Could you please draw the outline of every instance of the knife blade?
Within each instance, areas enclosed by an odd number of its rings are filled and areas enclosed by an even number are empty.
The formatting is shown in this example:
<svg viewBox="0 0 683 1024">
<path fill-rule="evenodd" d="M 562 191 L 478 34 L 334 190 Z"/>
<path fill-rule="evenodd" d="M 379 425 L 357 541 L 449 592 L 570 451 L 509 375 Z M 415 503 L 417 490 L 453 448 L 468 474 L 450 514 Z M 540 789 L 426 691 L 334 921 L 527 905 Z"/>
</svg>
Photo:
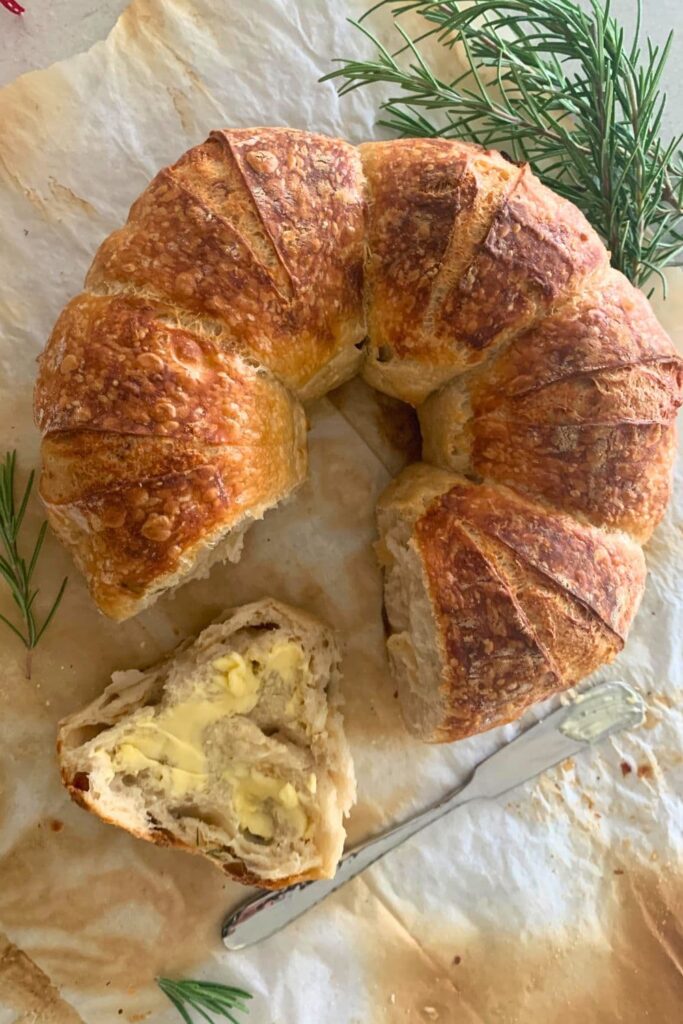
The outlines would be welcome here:
<svg viewBox="0 0 683 1024">
<path fill-rule="evenodd" d="M 296 884 L 282 890 L 261 892 L 245 901 L 226 918 L 222 930 L 223 942 L 228 949 L 237 950 L 257 943 L 279 931 L 388 853 L 437 820 L 466 803 L 501 796 L 550 768 L 615 733 L 642 724 L 646 708 L 641 696 L 624 682 L 615 681 L 598 685 L 549 715 L 540 723 L 531 727 L 478 765 L 467 783 L 449 792 L 440 800 L 406 821 L 391 827 L 344 854 L 334 878 Z"/>
</svg>

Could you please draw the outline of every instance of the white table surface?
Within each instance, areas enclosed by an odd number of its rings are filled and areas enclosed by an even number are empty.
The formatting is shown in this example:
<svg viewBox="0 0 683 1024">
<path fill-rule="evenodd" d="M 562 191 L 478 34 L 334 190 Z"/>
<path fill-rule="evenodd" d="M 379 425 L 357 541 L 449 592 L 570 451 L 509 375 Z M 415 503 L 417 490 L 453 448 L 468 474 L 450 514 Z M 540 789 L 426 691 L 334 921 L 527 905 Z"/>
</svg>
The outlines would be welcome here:
<svg viewBox="0 0 683 1024">
<path fill-rule="evenodd" d="M 0 5 L 0 87 L 24 72 L 43 67 L 82 51 L 107 35 L 130 0 L 20 0 L 25 9 L 23 16 L 13 16 Z"/>
<path fill-rule="evenodd" d="M 20 17 L 9 14 L 0 5 L 0 87 L 26 71 L 47 66 L 57 60 L 63 59 L 83 50 L 107 35 L 122 10 L 127 6 L 128 0 L 21 0 L 27 12 Z M 683 99 L 683 0 L 643 0 L 643 19 L 645 31 L 658 43 L 662 43 L 672 27 L 677 33 L 664 81 L 669 97 L 665 134 L 683 130 L 683 119 L 680 113 Z M 622 21 L 627 31 L 633 25 L 636 0 L 612 0 L 612 9 Z M 240 3 L 244 0 L 222 0 L 228 13 L 231 3 Z M 299 0 L 303 3 L 327 3 L 329 0 Z"/>
</svg>

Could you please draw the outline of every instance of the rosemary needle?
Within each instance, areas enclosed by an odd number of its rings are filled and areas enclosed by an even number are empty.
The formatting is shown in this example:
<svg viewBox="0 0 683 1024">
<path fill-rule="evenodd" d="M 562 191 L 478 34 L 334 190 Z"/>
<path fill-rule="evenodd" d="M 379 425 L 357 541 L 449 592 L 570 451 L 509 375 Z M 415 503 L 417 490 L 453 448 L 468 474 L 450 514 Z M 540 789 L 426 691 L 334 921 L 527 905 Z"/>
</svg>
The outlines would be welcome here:
<svg viewBox="0 0 683 1024">
<path fill-rule="evenodd" d="M 67 582 L 64 578 L 50 608 L 41 624 L 36 620 L 34 605 L 40 589 L 33 584 L 34 573 L 47 531 L 47 522 L 42 523 L 29 561 L 20 555 L 18 544 L 18 537 L 32 490 L 35 475 L 32 470 L 17 508 L 15 497 L 16 450 L 5 454 L 4 460 L 0 464 L 0 548 L 0 575 L 8 586 L 21 620 L 19 626 L 0 613 L 0 619 L 21 641 L 27 649 L 26 666 L 26 677 L 31 678 L 31 655 L 54 616 L 61 601 Z"/>
<path fill-rule="evenodd" d="M 342 78 L 341 95 L 361 86 L 381 83 L 397 90 L 380 105 L 380 124 L 404 136 L 435 136 L 465 139 L 508 149 L 515 160 L 528 161 L 542 181 L 577 205 L 606 242 L 614 265 L 640 287 L 655 273 L 665 282 L 660 271 L 683 249 L 683 134 L 666 143 L 659 137 L 666 98 L 659 85 L 672 43 L 671 33 L 662 48 L 640 38 L 641 0 L 637 0 L 637 26 L 632 40 L 627 44 L 623 29 L 611 14 L 609 0 L 589 0 L 583 8 L 574 0 L 479 0 L 475 3 L 452 0 L 380 0 L 355 25 L 378 48 L 375 59 L 340 60 L 341 67 L 321 79 Z M 427 39 L 448 50 L 460 43 L 468 66 L 464 72 L 443 80 L 432 70 L 423 45 Z M 375 10 L 390 5 L 398 46 L 392 53 L 360 23 Z M 399 19 L 408 12 L 422 21 L 425 30 L 409 36 Z"/>
<path fill-rule="evenodd" d="M 188 979 L 175 981 L 164 977 L 156 978 L 159 987 L 173 1004 L 186 1024 L 194 1024 L 190 1011 L 194 1011 L 209 1024 L 213 1024 L 218 1019 L 223 1018 L 234 1024 L 240 1023 L 232 1013 L 232 1009 L 242 1014 L 249 1011 L 246 1002 L 254 997 L 246 991 L 235 987 L 212 982 Z"/>
</svg>

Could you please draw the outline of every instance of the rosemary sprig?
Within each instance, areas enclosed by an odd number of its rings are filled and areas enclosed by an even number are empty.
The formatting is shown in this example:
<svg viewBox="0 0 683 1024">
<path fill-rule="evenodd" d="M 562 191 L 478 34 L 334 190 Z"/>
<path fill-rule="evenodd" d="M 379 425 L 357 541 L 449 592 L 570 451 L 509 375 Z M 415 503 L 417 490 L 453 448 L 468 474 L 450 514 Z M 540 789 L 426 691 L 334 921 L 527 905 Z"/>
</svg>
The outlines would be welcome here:
<svg viewBox="0 0 683 1024">
<path fill-rule="evenodd" d="M 18 538 L 32 489 L 35 475 L 32 470 L 17 509 L 14 492 L 14 483 L 16 464 L 16 450 L 5 454 L 4 460 L 0 465 L 0 542 L 3 552 L 0 556 L 0 575 L 8 586 L 21 618 L 21 624 L 17 626 L 0 613 L 0 620 L 14 632 L 27 649 L 26 664 L 27 679 L 31 674 L 31 655 L 54 616 L 61 601 L 68 579 L 63 580 L 52 604 L 41 625 L 37 622 L 34 609 L 34 603 L 39 593 L 39 588 L 33 586 L 33 576 L 47 530 L 47 522 L 42 523 L 30 558 L 28 562 L 20 555 L 18 548 Z"/>
<path fill-rule="evenodd" d="M 622 27 L 611 14 L 609 0 L 589 0 L 585 10 L 574 0 L 480 0 L 473 4 L 450 0 L 381 0 L 354 24 L 378 48 L 375 60 L 340 60 L 341 67 L 321 79 L 342 78 L 341 95 L 363 85 L 383 83 L 399 90 L 380 105 L 380 124 L 406 136 L 436 136 L 460 138 L 509 149 L 515 159 L 529 162 L 542 181 L 580 207 L 611 250 L 612 264 L 641 286 L 683 250 L 683 133 L 666 144 L 659 138 L 666 98 L 658 86 L 671 48 L 672 33 L 662 48 L 640 38 L 641 0 L 637 0 L 637 26 L 632 40 L 627 45 Z M 448 49 L 460 43 L 469 67 L 451 79 L 443 80 L 433 72 L 423 48 L 427 38 Z M 361 23 L 368 14 L 390 4 L 399 46 L 391 53 Z M 397 19 L 409 12 L 423 20 L 425 30 L 411 38 Z"/>
<path fill-rule="evenodd" d="M 230 1011 L 234 1010 L 241 1013 L 249 1012 L 245 1002 L 254 997 L 247 991 L 218 983 L 190 979 L 176 981 L 163 977 L 158 977 L 157 984 L 177 1009 L 186 1024 L 194 1024 L 189 1010 L 195 1010 L 199 1016 L 210 1024 L 215 1024 L 215 1014 L 234 1024 L 240 1023 Z"/>
</svg>

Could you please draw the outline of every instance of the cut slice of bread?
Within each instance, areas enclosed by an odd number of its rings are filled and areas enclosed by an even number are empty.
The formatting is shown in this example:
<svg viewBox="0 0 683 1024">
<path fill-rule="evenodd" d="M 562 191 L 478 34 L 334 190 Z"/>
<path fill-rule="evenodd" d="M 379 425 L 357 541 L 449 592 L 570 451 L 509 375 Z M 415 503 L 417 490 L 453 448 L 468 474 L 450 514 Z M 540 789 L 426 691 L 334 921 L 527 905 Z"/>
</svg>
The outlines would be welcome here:
<svg viewBox="0 0 683 1024">
<path fill-rule="evenodd" d="M 345 842 L 343 819 L 355 799 L 355 781 L 339 708 L 340 656 L 332 631 L 302 611 L 268 599 L 232 610 L 150 670 L 115 673 L 111 683 L 96 701 L 60 722 L 58 750 L 63 781 L 73 799 L 99 817 L 149 841 L 202 854 L 239 881 L 276 889 L 298 881 L 333 876 Z"/>
</svg>

